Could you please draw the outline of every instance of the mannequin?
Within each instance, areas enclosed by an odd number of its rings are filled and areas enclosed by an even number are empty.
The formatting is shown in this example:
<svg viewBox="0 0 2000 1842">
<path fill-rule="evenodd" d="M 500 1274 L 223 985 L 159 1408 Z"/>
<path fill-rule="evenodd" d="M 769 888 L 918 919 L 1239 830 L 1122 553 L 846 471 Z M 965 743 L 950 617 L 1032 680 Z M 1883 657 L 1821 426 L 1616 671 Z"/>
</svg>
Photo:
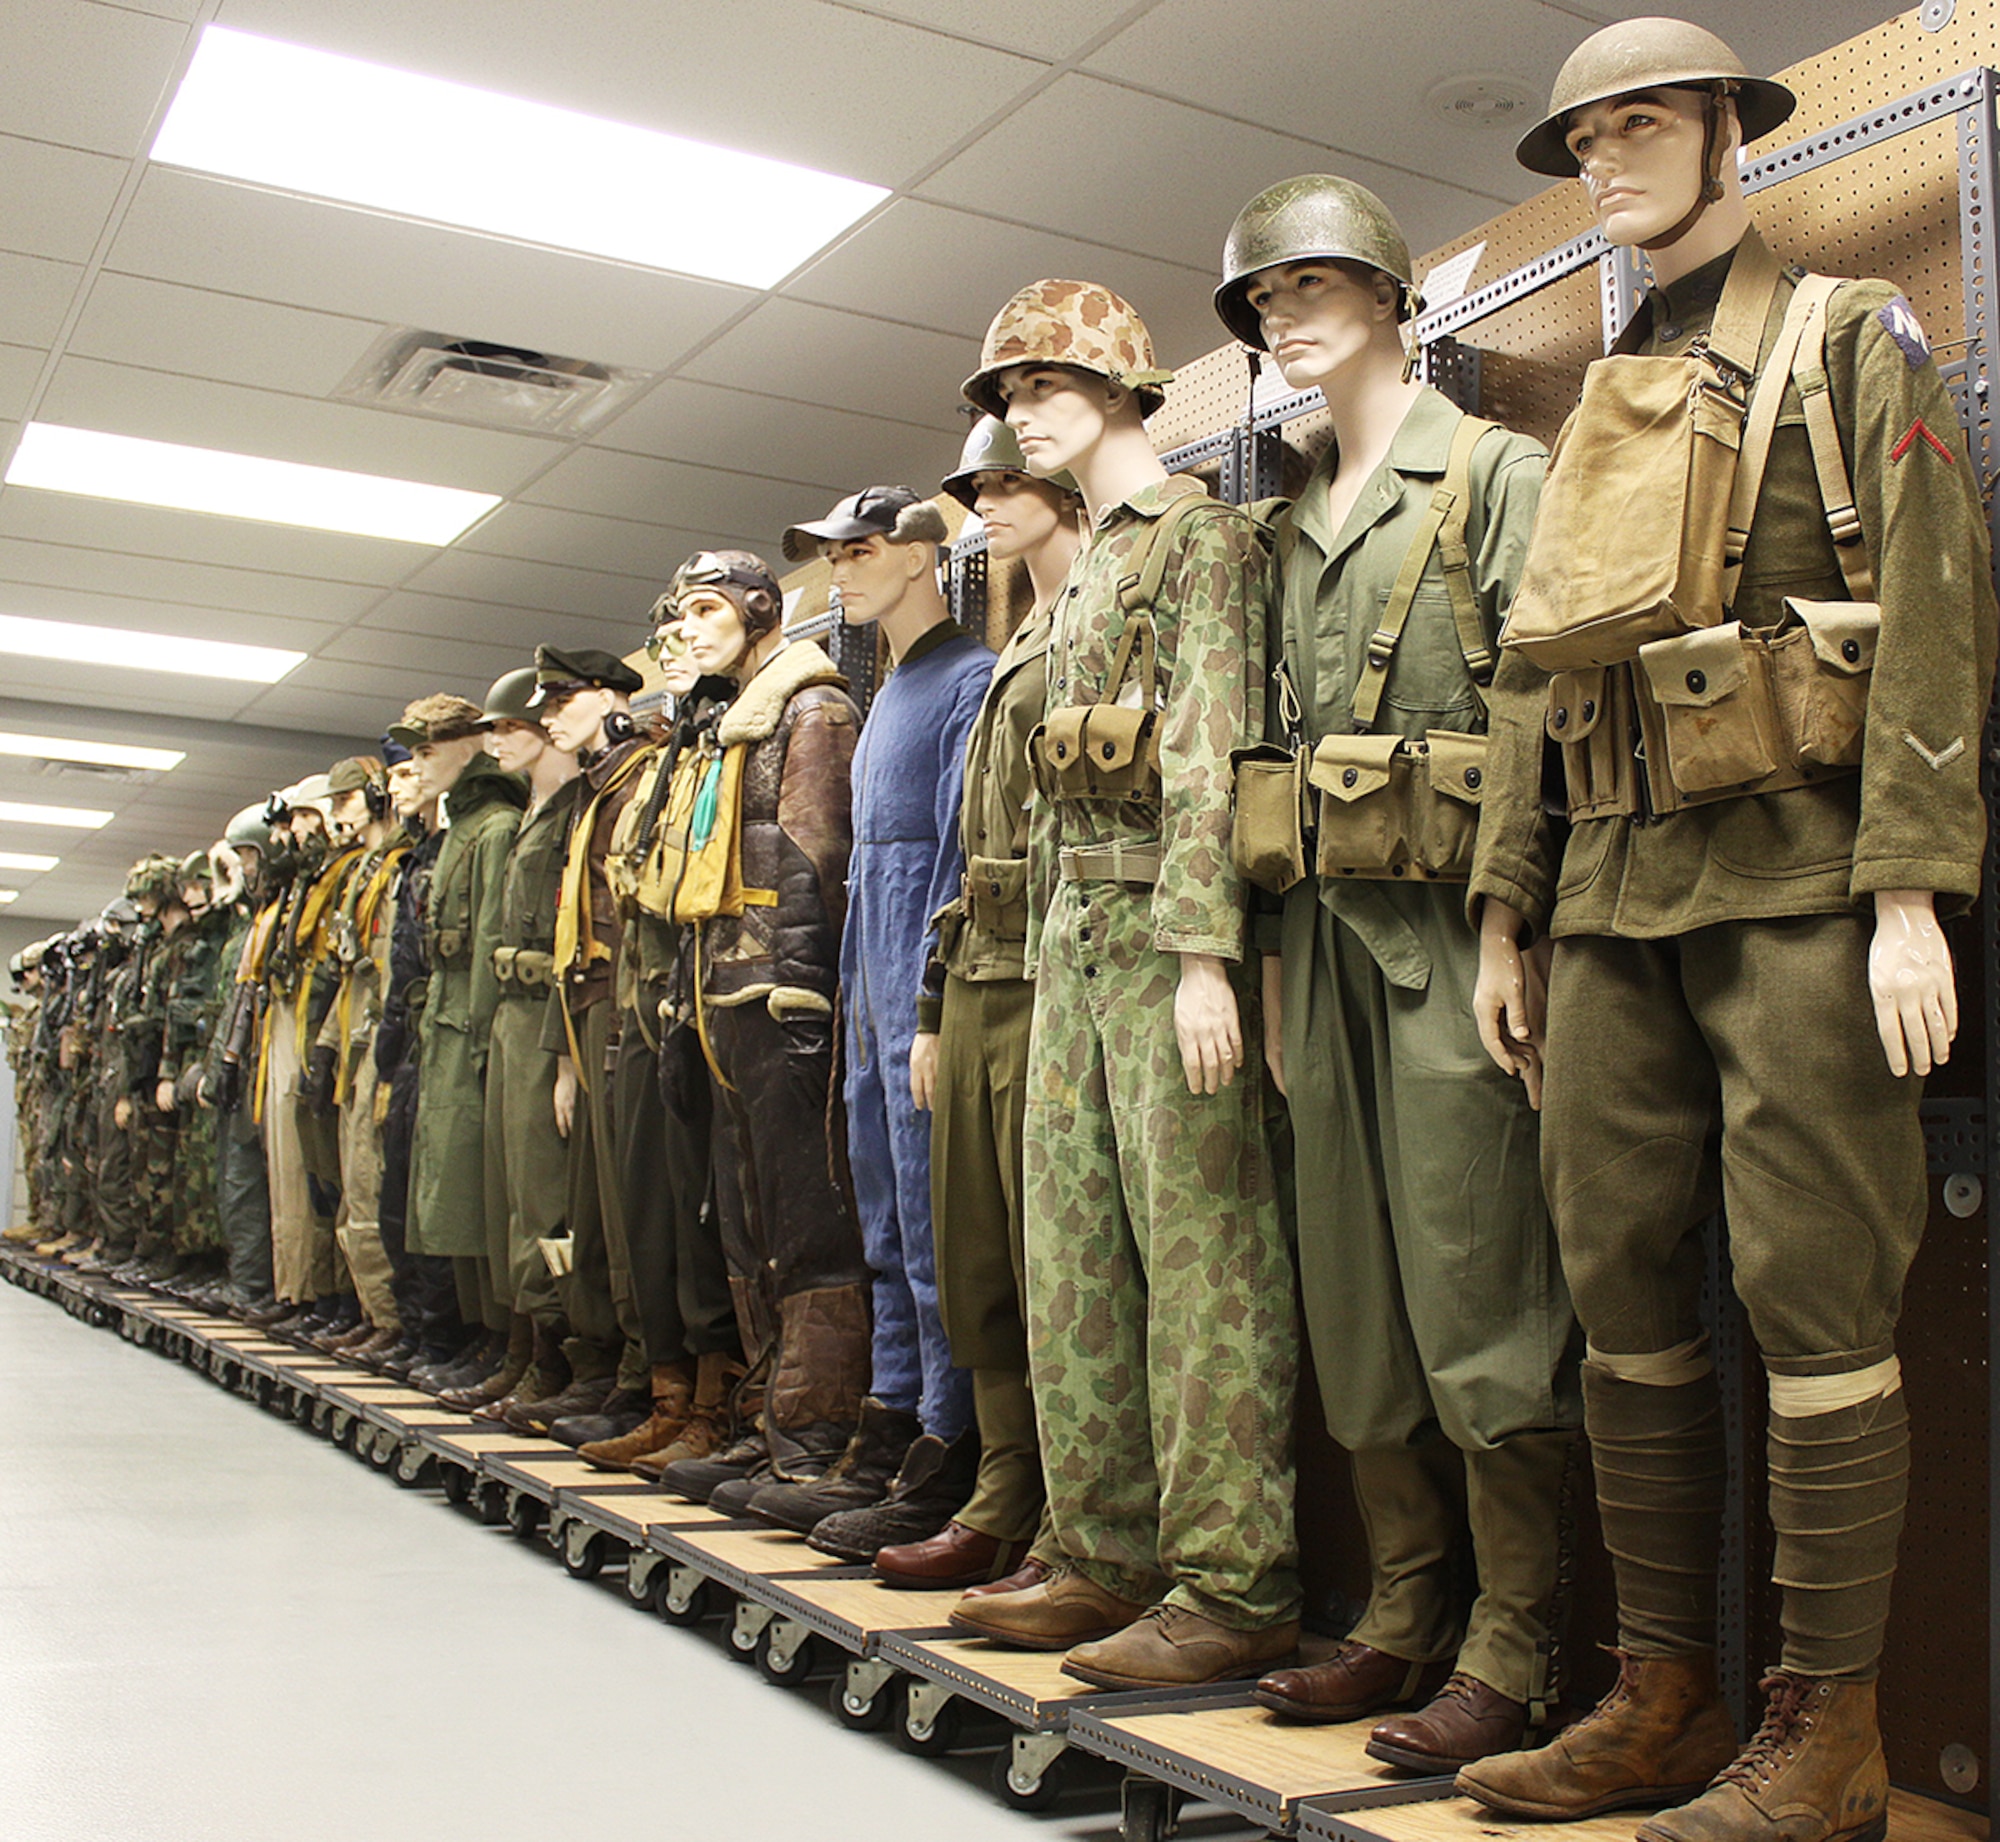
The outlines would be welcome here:
<svg viewBox="0 0 2000 1842">
<path fill-rule="evenodd" d="M 1006 420 L 1035 476 L 1074 475 L 1093 524 L 1056 614 L 1037 770 L 1054 790 L 1031 817 L 1029 888 L 1050 891 L 1045 913 L 1031 905 L 1027 951 L 1036 978 L 1025 1128 L 1024 1220 L 1030 1364 L 1053 1529 L 1063 1563 L 1035 1585 L 959 1600 L 953 1624 L 1004 1643 L 1067 1651 L 1063 1671 L 1099 1687 L 1157 1687 L 1252 1676 L 1289 1659 L 1299 1633 L 1288 1428 L 1297 1349 L 1292 1273 L 1268 1179 L 1258 1080 L 1238 1081 L 1248 1050 L 1261 1053 L 1239 980 L 1245 941 L 1242 888 L 1229 860 L 1228 758 L 1249 739 L 1249 694 L 1264 676 L 1262 560 L 1249 517 L 1164 474 L 1143 424 L 1172 375 L 1154 364 L 1150 335 L 1126 301 L 1094 284 L 1048 279 L 1014 296 L 990 327 L 967 398 Z M 1131 610 L 1118 590 L 1160 550 L 1151 606 Z M 1112 768 L 1082 738 L 1098 731 L 1112 743 Z M 1210 1403 L 1233 1402 L 1226 1431 Z"/>
<path fill-rule="evenodd" d="M 1262 958 L 1269 1067 L 1291 1102 L 1303 1295 L 1329 1431 L 1348 1450 L 1372 1567 L 1368 1607 L 1332 1659 L 1260 1681 L 1256 1699 L 1287 1718 L 1333 1724 L 1416 1703 L 1374 1727 L 1369 1753 L 1404 1768 L 1435 1773 L 1517 1745 L 1544 1705 L 1558 1560 L 1558 1499 L 1579 1416 L 1570 1313 L 1537 1170 L 1535 1120 L 1522 1095 L 1486 1062 L 1469 1008 L 1479 953 L 1457 880 L 1424 880 L 1405 856 L 1337 874 L 1308 874 L 1285 895 L 1278 950 Z M 1352 181 L 1318 174 L 1286 182 L 1246 205 L 1233 231 L 1220 305 L 1226 322 L 1272 353 L 1290 389 L 1321 389 L 1334 422 L 1334 444 L 1279 522 L 1281 668 L 1296 693 L 1303 746 L 1331 751 L 1359 733 L 1429 749 L 1433 783 L 1446 746 L 1470 753 L 1484 724 L 1481 684 L 1528 538 L 1545 455 L 1533 440 L 1478 425 L 1406 370 L 1403 329 L 1413 292 L 1406 245 L 1386 206 Z M 1431 511 L 1464 441 L 1465 545 L 1482 652 L 1469 661 Z M 1370 649 L 1395 620 L 1396 588 L 1419 544 L 1423 569 L 1385 664 Z M 1461 1626 L 1452 1556 L 1469 1536 L 1480 1591 L 1468 1625 Z"/>
<path fill-rule="evenodd" d="M 1544 1173 L 1587 1347 L 1584 1400 L 1620 1600 L 1620 1683 L 1593 1716 L 1549 1747 L 1469 1766 L 1459 1783 L 1492 1808 L 1550 1818 L 1640 1803 L 1681 1803 L 1640 1827 L 1646 1842 L 1724 1842 L 1772 1833 L 1845 1842 L 1882 1834 L 1887 1791 L 1874 1690 L 1906 1486 L 1909 1432 L 1894 1343 L 1902 1286 L 1927 1213 L 1920 1077 L 1948 1054 L 1956 1017 L 1938 908 L 1962 911 L 1978 886 L 1984 826 L 1974 755 L 1994 673 L 1996 614 L 1980 496 L 1961 449 L 1903 440 L 1918 422 L 1954 441 L 1957 423 L 1913 313 L 1886 282 L 1844 282 L 1823 308 L 1826 389 L 1862 543 L 1836 552 L 1804 426 L 1779 422 L 1727 615 L 1772 659 L 1814 609 L 1880 611 L 1852 752 L 1803 777 L 1804 733 L 1781 713 L 1769 771 L 1725 788 L 1701 782 L 1670 731 L 1640 759 L 1649 823 L 1622 797 L 1593 804 L 1577 790 L 1604 750 L 1635 746 L 1612 712 L 1660 723 L 1661 690 L 1704 692 L 1706 676 L 1664 666 L 1702 633 L 1602 671 L 1605 719 L 1561 747 L 1575 817 L 1563 838 L 1540 809 L 1544 744 L 1574 693 L 1514 649 L 1493 688 L 1494 753 L 1470 894 L 1483 948 L 1476 1012 L 1491 1055 L 1542 1098 Z M 1726 45 L 1678 21 L 1652 20 L 1587 40 L 1559 75 L 1549 117 L 1520 144 L 1524 165 L 1580 176 L 1607 237 L 1651 251 L 1658 281 L 1618 349 L 1646 358 L 1731 339 L 1731 313 L 1775 267 L 1742 204 L 1735 150 L 1790 114 L 1790 92 L 1746 74 Z M 1724 1470 L 1720 1403 L 1699 1311 L 1699 1222 L 1723 1204 L 1736 1282 L 1769 1377 L 1768 1461 L 1784 1641 L 1759 1730 L 1740 1754 L 1715 1683 L 1715 1581 Z M 1543 500 L 1588 479 L 1603 449 L 1580 411 Z M 1766 367 L 1799 281 L 1779 272 L 1755 363 Z M 1522 963 L 1545 932 L 1555 940 L 1546 999 Z M 1533 584 L 1562 581 L 1530 553 L 1516 620 Z"/>
</svg>

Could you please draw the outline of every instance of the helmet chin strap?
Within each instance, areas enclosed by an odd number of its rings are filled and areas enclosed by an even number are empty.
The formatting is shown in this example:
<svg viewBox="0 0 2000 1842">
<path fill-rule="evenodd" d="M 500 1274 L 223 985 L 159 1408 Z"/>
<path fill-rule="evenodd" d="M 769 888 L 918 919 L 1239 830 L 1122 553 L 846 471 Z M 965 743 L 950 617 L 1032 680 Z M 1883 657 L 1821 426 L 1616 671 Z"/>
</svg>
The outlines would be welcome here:
<svg viewBox="0 0 2000 1842">
<path fill-rule="evenodd" d="M 1738 87 L 1730 81 L 1716 80 L 1701 91 L 1704 122 L 1700 183 L 1694 203 L 1678 221 L 1661 234 L 1640 244 L 1641 249 L 1651 252 L 1671 247 L 1691 231 L 1709 205 L 1720 200 L 1723 194 L 1720 172 L 1723 114 L 1720 103 Z"/>
</svg>

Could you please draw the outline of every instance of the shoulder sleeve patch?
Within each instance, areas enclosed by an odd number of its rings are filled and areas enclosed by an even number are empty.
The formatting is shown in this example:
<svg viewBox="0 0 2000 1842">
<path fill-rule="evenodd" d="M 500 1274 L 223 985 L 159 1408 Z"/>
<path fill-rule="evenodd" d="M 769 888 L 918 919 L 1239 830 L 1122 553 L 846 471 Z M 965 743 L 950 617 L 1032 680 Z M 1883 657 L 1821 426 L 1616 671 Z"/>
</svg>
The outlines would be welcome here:
<svg viewBox="0 0 2000 1842">
<path fill-rule="evenodd" d="M 1919 321 L 1907 299 L 1900 294 L 1877 312 L 1878 320 L 1903 353 L 1912 369 L 1921 367 L 1931 356 L 1929 344 Z"/>
</svg>

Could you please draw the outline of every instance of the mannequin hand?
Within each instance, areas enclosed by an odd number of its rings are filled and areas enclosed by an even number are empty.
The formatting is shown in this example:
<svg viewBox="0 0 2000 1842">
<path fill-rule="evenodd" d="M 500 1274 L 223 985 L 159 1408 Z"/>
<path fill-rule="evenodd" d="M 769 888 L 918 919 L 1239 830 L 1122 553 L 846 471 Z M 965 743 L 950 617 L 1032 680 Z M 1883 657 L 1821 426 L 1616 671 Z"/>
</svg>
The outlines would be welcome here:
<svg viewBox="0 0 2000 1842">
<path fill-rule="evenodd" d="M 1482 1044 L 1499 1069 L 1523 1081 L 1531 1107 L 1538 1111 L 1541 1104 L 1546 1023 L 1547 974 L 1552 947 L 1546 936 L 1524 951 L 1517 943 L 1526 926 L 1525 918 L 1511 906 L 1488 896 L 1481 909 L 1479 966 L 1473 1001 L 1476 1022 Z"/>
<path fill-rule="evenodd" d="M 559 1056 L 553 1101 L 555 1122 L 560 1136 L 566 1139 L 570 1136 L 573 1123 L 578 1089 L 575 1063 L 568 1056 Z"/>
<path fill-rule="evenodd" d="M 1947 1061 L 1959 1022 L 1952 962 L 1944 931 L 1935 916 L 1933 895 L 1926 891 L 1880 891 L 1875 895 L 1876 927 L 1869 953 L 1868 972 L 1877 1030 L 1891 1073 L 1900 1077 L 1912 1071 L 1924 1076 Z"/>
<path fill-rule="evenodd" d="M 202 1111 L 213 1111 L 215 1104 L 211 1097 L 208 1078 L 205 1073 L 198 1077 L 195 1089 L 195 1101 Z"/>
<path fill-rule="evenodd" d="M 919 1032 L 913 1039 L 909 1066 L 911 1094 L 915 1108 L 924 1111 L 932 1110 L 935 1095 L 938 1059 L 938 1038 L 936 1034 Z"/>
<path fill-rule="evenodd" d="M 1288 1095 L 1284 1063 L 1282 1034 L 1283 968 L 1281 955 L 1265 954 L 1262 960 L 1263 1040 L 1266 1066 L 1280 1095 Z"/>
<path fill-rule="evenodd" d="M 162 1079 L 157 1083 L 155 1093 L 155 1107 L 162 1113 L 172 1113 L 176 1110 L 174 1082 Z"/>
<path fill-rule="evenodd" d="M 114 1104 L 114 1125 L 121 1130 L 129 1129 L 133 1115 L 132 1100 L 127 1096 L 120 1096 Z"/>
<path fill-rule="evenodd" d="M 1234 1081 L 1243 1056 L 1241 1024 L 1236 997 L 1223 961 L 1211 955 L 1183 954 L 1174 1010 L 1175 1029 L 1190 1093 L 1213 1095 Z"/>
</svg>

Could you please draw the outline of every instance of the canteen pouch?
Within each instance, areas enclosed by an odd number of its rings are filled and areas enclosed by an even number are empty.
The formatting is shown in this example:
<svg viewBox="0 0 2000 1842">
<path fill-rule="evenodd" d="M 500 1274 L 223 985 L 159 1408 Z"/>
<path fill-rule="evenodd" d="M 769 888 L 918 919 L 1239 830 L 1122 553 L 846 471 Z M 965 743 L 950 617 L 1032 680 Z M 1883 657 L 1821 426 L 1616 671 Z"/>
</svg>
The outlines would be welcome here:
<svg viewBox="0 0 2000 1842">
<path fill-rule="evenodd" d="M 1412 785 L 1417 800 L 1412 833 L 1416 870 L 1430 880 L 1463 881 L 1470 877 L 1489 741 L 1487 735 L 1433 730 L 1425 736 Z"/>
<path fill-rule="evenodd" d="M 1784 618 L 1766 643 L 1781 731 L 1793 761 L 1800 767 L 1849 768 L 1860 766 L 1870 685 L 1880 626 L 1880 606 L 1873 602 L 1825 602 L 1786 597 Z"/>
<path fill-rule="evenodd" d="M 1681 794 L 1699 794 L 1761 781 L 1778 770 L 1780 748 L 1769 658 L 1763 647 L 1734 621 L 1695 634 L 1651 643 L 1640 649 L 1640 667 L 1660 716 L 1669 779 Z"/>
<path fill-rule="evenodd" d="M 1043 792 L 1053 800 L 1110 799 L 1157 796 L 1161 788 L 1156 749 L 1157 711 L 1107 703 L 1068 706 L 1051 713 L 1031 738 Z"/>
<path fill-rule="evenodd" d="M 1306 840 L 1309 827 L 1308 756 L 1274 743 L 1235 751 L 1231 758 L 1234 771 L 1231 852 L 1233 865 L 1247 881 L 1274 894 L 1284 894 L 1307 874 Z"/>
<path fill-rule="evenodd" d="M 1387 875 L 1394 864 L 1408 862 L 1409 758 L 1398 758 L 1404 744 L 1396 735 L 1339 735 L 1324 737 L 1314 749 L 1308 773 L 1310 785 L 1319 792 L 1317 869 L 1322 876 Z"/>
<path fill-rule="evenodd" d="M 1550 682 L 1544 733 L 1559 747 L 1568 799 L 1568 815 L 1573 822 L 1635 812 L 1638 764 L 1633 755 L 1630 675 L 1625 669 L 1596 667 L 1557 673 Z"/>
</svg>

